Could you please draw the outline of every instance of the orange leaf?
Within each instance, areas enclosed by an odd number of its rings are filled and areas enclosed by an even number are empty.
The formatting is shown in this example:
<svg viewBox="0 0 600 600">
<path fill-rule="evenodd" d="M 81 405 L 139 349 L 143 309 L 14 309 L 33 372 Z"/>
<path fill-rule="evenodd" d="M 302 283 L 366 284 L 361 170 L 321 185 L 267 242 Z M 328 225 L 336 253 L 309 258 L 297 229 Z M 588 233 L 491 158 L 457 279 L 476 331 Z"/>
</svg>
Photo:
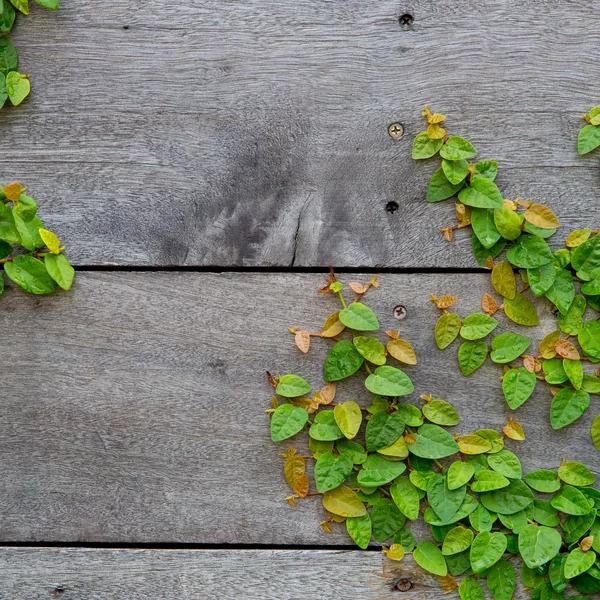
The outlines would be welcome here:
<svg viewBox="0 0 600 600">
<path fill-rule="evenodd" d="M 450 574 L 440 578 L 440 585 L 446 594 L 450 593 L 458 588 L 458 585 L 454 579 Z"/>
<path fill-rule="evenodd" d="M 438 299 L 435 296 L 431 295 L 431 299 L 439 309 L 445 309 L 451 306 L 456 303 L 458 299 L 456 297 L 449 295 L 445 295 Z"/>
<path fill-rule="evenodd" d="M 367 290 L 368 288 L 364 285 L 358 282 L 351 282 L 347 284 L 354 293 L 359 294 L 364 294 Z"/>
<path fill-rule="evenodd" d="M 555 349 L 558 354 L 563 358 L 574 360 L 579 360 L 580 356 L 574 344 L 567 339 L 559 339 L 555 345 Z"/>
<path fill-rule="evenodd" d="M 284 465 L 284 473 L 288 483 L 297 496 L 304 497 L 308 494 L 309 488 L 309 483 L 308 478 L 305 472 L 305 462 L 303 458 L 295 456 L 288 456 Z"/>
<path fill-rule="evenodd" d="M 591 535 L 582 539 L 580 543 L 580 547 L 583 552 L 586 552 L 590 550 L 594 541 L 594 537 L 595 536 Z"/>
<path fill-rule="evenodd" d="M 14 202 L 18 201 L 23 190 L 21 184 L 17 183 L 11 183 L 3 188 L 7 199 Z"/>
<path fill-rule="evenodd" d="M 535 373 L 535 358 L 529 355 L 524 357 L 523 362 L 524 367 L 531 373 Z"/>
<path fill-rule="evenodd" d="M 493 315 L 498 310 L 498 306 L 496 301 L 489 293 L 484 293 L 482 300 L 481 306 L 483 311 L 489 315 Z"/>
<path fill-rule="evenodd" d="M 331 383 L 327 385 L 320 390 L 318 394 L 321 399 L 320 403 L 325 405 L 329 404 L 334 400 L 336 393 L 336 384 Z"/>
<path fill-rule="evenodd" d="M 559 227 L 560 224 L 558 219 L 552 211 L 546 206 L 539 204 L 533 204 L 525 211 L 524 216 L 525 220 L 538 227 L 546 229 L 551 229 Z"/>
<path fill-rule="evenodd" d="M 306 354 L 309 350 L 310 344 L 310 335 L 308 331 L 302 330 L 295 333 L 295 343 L 298 348 L 302 352 Z"/>
<path fill-rule="evenodd" d="M 492 257 L 490 256 L 489 255 L 485 262 L 484 267 L 485 268 L 489 269 L 493 269 L 494 265 L 494 261 Z"/>
</svg>

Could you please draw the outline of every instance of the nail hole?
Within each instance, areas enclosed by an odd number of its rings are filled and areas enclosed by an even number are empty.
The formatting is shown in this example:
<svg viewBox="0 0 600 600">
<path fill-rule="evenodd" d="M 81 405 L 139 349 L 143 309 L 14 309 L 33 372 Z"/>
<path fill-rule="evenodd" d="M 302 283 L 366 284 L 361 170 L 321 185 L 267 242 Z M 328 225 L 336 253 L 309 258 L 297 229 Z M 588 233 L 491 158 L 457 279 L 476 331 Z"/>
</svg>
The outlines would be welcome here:
<svg viewBox="0 0 600 600">
<path fill-rule="evenodd" d="M 409 13 L 405 13 L 399 17 L 399 23 L 402 28 L 408 28 L 413 25 L 414 20 L 413 16 Z"/>
<path fill-rule="evenodd" d="M 396 589 L 399 591 L 404 592 L 409 591 L 412 587 L 412 583 L 410 580 L 406 579 L 401 579 L 396 585 Z"/>
<path fill-rule="evenodd" d="M 129 30 L 130 27 L 128 26 L 123 26 L 124 31 L 125 30 Z"/>
<path fill-rule="evenodd" d="M 59 595 L 65 592 L 64 588 L 59 586 L 59 587 L 54 588 L 53 593 L 53 594 L 58 595 Z"/>
<path fill-rule="evenodd" d="M 397 305 L 394 309 L 393 313 L 395 318 L 399 320 L 401 320 L 405 318 L 407 313 L 406 308 L 402 305 Z"/>
<path fill-rule="evenodd" d="M 399 209 L 399 205 L 396 201 L 391 201 L 386 204 L 385 210 L 390 213 L 393 214 Z"/>
<path fill-rule="evenodd" d="M 388 134 L 394 139 L 398 139 L 402 137 L 404 133 L 404 129 L 402 124 L 397 122 L 393 123 L 388 126 Z"/>
</svg>

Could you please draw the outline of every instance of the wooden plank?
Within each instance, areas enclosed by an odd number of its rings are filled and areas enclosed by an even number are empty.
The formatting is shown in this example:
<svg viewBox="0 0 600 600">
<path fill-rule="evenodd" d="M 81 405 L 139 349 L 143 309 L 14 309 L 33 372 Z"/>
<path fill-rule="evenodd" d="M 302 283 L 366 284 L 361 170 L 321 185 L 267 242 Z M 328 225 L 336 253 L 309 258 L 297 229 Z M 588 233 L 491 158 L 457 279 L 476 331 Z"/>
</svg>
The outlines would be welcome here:
<svg viewBox="0 0 600 600">
<path fill-rule="evenodd" d="M 10 288 L 0 311 L 6 362 L 0 405 L 0 470 L 1 540 L 130 543 L 349 544 L 343 525 L 328 537 L 317 525 L 326 516 L 317 497 L 307 498 L 292 510 L 283 499 L 290 493 L 283 477 L 281 453 L 291 445 L 306 451 L 307 436 L 277 445 L 270 442 L 265 412 L 273 395 L 263 371 L 302 374 L 318 389 L 322 384 L 322 361 L 331 343 L 317 338 L 309 355 L 300 355 L 286 327 L 301 325 L 315 331 L 336 308 L 336 297 L 315 294 L 325 278 L 317 274 L 285 274 L 111 273 L 80 273 L 72 293 L 37 299 Z M 433 328 L 438 312 L 428 301 L 429 293 L 467 295 L 457 306 L 463 316 L 478 310 L 481 296 L 490 286 L 487 275 L 406 275 L 382 275 L 380 288 L 367 299 L 381 317 L 382 330 L 401 328 L 403 336 L 414 344 L 421 364 L 407 369 L 417 388 L 411 400 L 420 405 L 419 393 L 430 393 L 453 402 L 462 418 L 458 433 L 467 433 L 485 426 L 500 430 L 511 414 L 500 391 L 501 367 L 490 363 L 465 380 L 456 366 L 456 345 L 442 353 L 433 346 Z M 526 470 L 559 465 L 561 458 L 586 462 L 597 474 L 600 470 L 598 455 L 588 438 L 594 409 L 569 428 L 553 433 L 548 420 L 549 391 L 544 385 L 515 415 L 526 429 L 526 443 L 507 442 L 519 454 Z M 339 399 L 353 399 L 365 406 L 371 401 L 359 377 L 340 388 Z M 541 326 L 525 333 L 538 339 L 556 326 L 548 304 L 541 303 Z M 400 303 L 407 308 L 407 318 L 397 322 L 392 311 Z M 501 329 L 519 330 L 500 315 Z M 349 275 L 347 281 L 371 278 Z"/>
<path fill-rule="evenodd" d="M 27 548 L 0 548 L 0 564 L 3 576 L 0 599 L 25 598 L 32 600 L 47 600 L 54 597 L 63 600 L 137 600 L 178 598 L 182 600 L 274 600 L 296 600 L 300 598 L 341 598 L 349 600 L 440 600 L 445 597 L 437 578 L 426 573 L 408 555 L 401 563 L 389 561 L 379 552 L 308 550 L 143 550 Z M 408 580 L 413 587 L 401 593 L 396 587 L 401 580 Z M 523 600 L 529 597 L 520 584 L 513 600 Z"/>
<path fill-rule="evenodd" d="M 600 72 L 600 48 L 594 27 L 600 1 L 475 2 L 427 1 L 402 5 L 392 0 L 276 3 L 258 0 L 188 2 L 65 0 L 58 15 L 34 9 L 31 18 L 21 18 L 12 39 L 20 49 L 22 70 L 32 73 L 34 95 L 22 106 L 2 112 L 0 134 L 11 142 L 0 172 L 2 180 L 21 180 L 39 201 L 48 223 L 70 243 L 70 255 L 76 264 L 164 265 L 325 266 L 473 267 L 467 232 L 459 232 L 452 246 L 445 243 L 437 230 L 453 221 L 452 205 L 425 206 L 424 195 L 434 163 L 416 165 L 409 156 L 413 136 L 424 127 L 419 113 L 426 102 L 448 114 L 450 131 L 471 138 L 484 158 L 497 158 L 502 166 L 499 183 L 505 197 L 531 197 L 548 203 L 559 215 L 566 230 L 599 222 L 598 157 L 577 157 L 575 143 L 583 112 L 593 106 Z M 403 123 L 407 134 L 400 140 L 390 139 L 386 127 L 395 120 Z M 397 17 L 405 10 L 414 14 L 414 26 L 402 29 Z M 389 201 L 401 207 L 393 215 L 385 211 Z"/>
</svg>

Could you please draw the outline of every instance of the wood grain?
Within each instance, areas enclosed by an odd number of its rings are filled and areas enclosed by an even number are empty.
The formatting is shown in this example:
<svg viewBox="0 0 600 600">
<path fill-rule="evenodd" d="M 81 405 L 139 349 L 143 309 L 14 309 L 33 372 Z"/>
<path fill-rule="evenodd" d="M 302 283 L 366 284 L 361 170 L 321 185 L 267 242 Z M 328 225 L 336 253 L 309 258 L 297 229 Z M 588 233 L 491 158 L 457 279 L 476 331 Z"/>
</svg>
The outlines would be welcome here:
<svg viewBox="0 0 600 600">
<path fill-rule="evenodd" d="M 44 298 L 31 297 L 11 288 L 2 302 L 0 328 L 6 332 L 3 386 L 0 402 L 1 541 L 44 542 L 168 543 L 306 545 L 350 544 L 344 526 L 337 526 L 333 535 L 325 535 L 317 525 L 326 516 L 318 498 L 307 498 L 292 510 L 283 499 L 290 493 L 283 477 L 280 453 L 292 446 L 306 451 L 307 435 L 276 445 L 270 441 L 266 414 L 272 397 L 264 372 L 294 372 L 307 378 L 317 390 L 322 384 L 322 362 L 331 342 L 315 338 L 309 355 L 300 355 L 286 327 L 301 326 L 317 332 L 328 315 L 337 310 L 336 298 L 315 293 L 325 280 L 320 274 L 92 273 L 80 273 L 72 292 Z M 511 414 L 526 427 L 527 442 L 506 444 L 520 455 L 525 470 L 558 466 L 561 458 L 583 461 L 600 475 L 599 455 L 589 440 L 590 425 L 599 408 L 595 398 L 587 414 L 570 427 L 553 433 L 548 418 L 550 391 L 543 385 L 516 414 L 508 409 L 500 389 L 501 366 L 489 363 L 466 380 L 459 372 L 456 361 L 457 343 L 442 353 L 433 344 L 433 327 L 439 313 L 428 300 L 429 293 L 459 295 L 457 310 L 463 316 L 478 310 L 483 291 L 491 291 L 487 275 L 382 275 L 380 289 L 364 298 L 380 315 L 382 330 L 399 328 L 417 351 L 419 366 L 406 368 L 417 389 L 408 400 L 421 405 L 418 395 L 426 392 L 453 402 L 463 419 L 456 432 L 467 433 L 485 426 L 500 430 Z M 338 401 L 355 400 L 365 407 L 370 400 L 360 377 L 339 387 Z M 556 326 L 548 304 L 540 303 L 541 327 L 524 332 L 538 339 Z M 393 308 L 400 304 L 407 308 L 407 317 L 399 322 L 393 317 Z M 500 315 L 501 329 L 521 330 Z M 343 279 L 368 281 L 372 276 L 349 275 Z"/>
<path fill-rule="evenodd" d="M 449 131 L 472 139 L 482 158 L 497 158 L 503 167 L 498 181 L 505 197 L 533 198 L 547 203 L 560 217 L 566 231 L 599 221 L 598 156 L 577 157 L 575 141 L 582 113 L 598 102 L 596 83 L 600 75 L 600 47 L 595 27 L 600 1 L 486 0 L 365 3 L 361 1 L 273 3 L 262 0 L 203 1 L 63 0 L 59 14 L 34 8 L 29 18 L 20 18 L 12 39 L 21 52 L 21 70 L 32 74 L 33 94 L 27 102 L 0 114 L 0 134 L 9 141 L 2 157 L 1 180 L 21 180 L 38 200 L 49 225 L 69 242 L 69 256 L 77 265 L 340 266 L 457 267 L 474 266 L 467 232 L 460 232 L 452 246 L 445 243 L 437 230 L 453 221 L 451 202 L 428 207 L 423 199 L 434 163 L 415 164 L 410 157 L 412 138 L 424 127 L 419 113 L 425 103 L 448 114 Z M 404 124 L 406 134 L 399 141 L 388 137 L 387 126 L 395 120 Z M 414 24 L 404 30 L 397 21 L 402 12 L 414 14 Z M 399 203 L 394 215 L 385 211 L 389 202 Z"/>
<path fill-rule="evenodd" d="M 421 570 L 408 555 L 401 563 L 389 561 L 379 552 L 308 550 L 124 550 L 102 549 L 0 548 L 0 564 L 3 574 L 0 599 L 47 600 L 57 598 L 61 600 L 144 600 L 151 598 L 158 600 L 174 599 L 187 600 L 293 600 L 321 598 L 336 598 L 344 600 L 440 600 L 459 596 L 445 595 L 437 579 Z M 393 588 L 404 578 L 412 583 L 411 589 L 403 593 Z M 523 600 L 529 597 L 520 584 L 513 600 Z"/>
</svg>

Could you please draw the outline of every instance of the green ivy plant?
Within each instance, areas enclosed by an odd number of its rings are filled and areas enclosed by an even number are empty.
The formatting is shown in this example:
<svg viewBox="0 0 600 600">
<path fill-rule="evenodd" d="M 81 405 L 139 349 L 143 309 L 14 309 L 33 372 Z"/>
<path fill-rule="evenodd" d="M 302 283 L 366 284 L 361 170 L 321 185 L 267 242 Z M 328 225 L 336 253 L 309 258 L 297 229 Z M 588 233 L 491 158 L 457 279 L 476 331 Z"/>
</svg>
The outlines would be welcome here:
<svg viewBox="0 0 600 600">
<path fill-rule="evenodd" d="M 583 117 L 587 124 L 580 131 L 578 137 L 578 152 L 581 156 L 592 151 L 600 145 L 600 104 L 590 110 L 589 114 L 584 114 Z"/>
<path fill-rule="evenodd" d="M 483 600 L 483 580 L 496 600 L 511 600 L 518 577 L 509 556 L 521 557 L 520 578 L 534 600 L 561 599 L 569 587 L 587 595 L 600 592 L 600 524 L 600 491 L 591 487 L 596 481 L 592 472 L 581 463 L 563 461 L 557 470 L 541 469 L 524 475 L 517 455 L 505 447 L 505 439 L 524 440 L 523 428 L 511 418 L 501 433 L 486 428 L 462 437 L 447 431 L 461 422 L 452 404 L 422 393 L 423 406 L 399 400 L 415 392 L 411 378 L 392 361 L 411 366 L 418 363 L 414 348 L 396 332 L 388 331 L 385 343 L 378 338 L 379 322 L 375 312 L 360 300 L 369 289 L 378 285 L 376 278 L 366 285 L 354 281 L 348 285 L 355 299 L 348 304 L 343 295 L 343 285 L 332 272 L 321 293 L 337 295 L 342 307 L 327 318 L 321 331 L 314 333 L 297 328 L 290 330 L 300 351 L 308 353 L 313 337 L 331 341 L 322 371 L 326 386 L 311 395 L 311 384 L 298 374 L 267 375 L 275 393 L 269 413 L 271 437 L 275 443 L 290 440 L 308 428 L 309 454 L 300 454 L 295 447 L 284 451 L 284 475 L 294 493 L 286 499 L 293 506 L 301 499 L 319 497 L 328 516 L 320 525 L 328 533 L 336 522 L 344 525 L 351 539 L 363 550 L 375 540 L 391 560 L 401 560 L 408 552 L 423 569 L 439 577 L 445 591 L 457 590 L 462 600 Z M 372 400 L 365 408 L 353 401 L 335 402 L 339 386 L 354 376 L 362 377 Z M 406 524 L 421 518 L 429 525 L 432 539 L 416 541 Z M 477 324 L 465 321 L 463 334 L 491 329 L 491 323 Z M 314 487 L 308 479 L 306 460 L 314 461 Z M 443 311 L 453 304 L 451 296 L 435 300 Z M 515 350 L 502 343 L 493 350 L 510 356 Z M 454 578 L 464 575 L 460 584 Z"/>
<path fill-rule="evenodd" d="M 0 0 L 0 33 L 5 35 L 0 35 L 0 108 L 2 108 L 8 98 L 14 106 L 19 105 L 30 93 L 29 75 L 18 73 L 18 54 L 16 49 L 6 36 L 12 29 L 16 16 L 15 8 L 25 15 L 29 15 L 29 0 Z M 50 10 L 58 10 L 60 0 L 34 0 L 38 5 Z"/>
<path fill-rule="evenodd" d="M 55 291 L 55 284 L 67 291 L 72 287 L 75 272 L 63 253 L 65 248 L 54 233 L 44 228 L 43 223 L 37 215 L 37 204 L 33 198 L 25 194 L 26 189 L 18 183 L 12 183 L 0 189 L 0 264 L 3 264 L 6 276 L 24 290 L 37 295 L 49 294 Z M 0 273 L 0 294 L 4 294 L 4 278 Z"/>
<path fill-rule="evenodd" d="M 457 299 L 452 297 L 432 298 L 442 313 L 435 327 L 435 339 L 440 350 L 449 347 L 458 336 L 463 340 L 457 349 L 458 363 L 464 376 L 469 376 L 487 361 L 488 355 L 492 362 L 503 365 L 502 391 L 510 409 L 516 409 L 529 399 L 540 379 L 551 385 L 550 424 L 555 429 L 564 428 L 580 418 L 590 405 L 590 394 L 600 394 L 600 373 L 586 373 L 583 365 L 600 362 L 600 235 L 589 228 L 572 231 L 566 238 L 566 247 L 553 252 L 545 240 L 555 234 L 560 222 L 548 207 L 529 201 L 504 199 L 495 181 L 499 165 L 494 161 L 467 162 L 477 154 L 473 145 L 461 136 L 447 137 L 440 124 L 445 122 L 444 115 L 431 113 L 427 107 L 423 113 L 429 122 L 428 129 L 415 137 L 412 154 L 414 159 L 427 159 L 439 154 L 442 164 L 431 177 L 426 198 L 430 203 L 457 197 L 455 211 L 459 224 L 441 229 L 445 237 L 450 242 L 455 230 L 471 226 L 473 253 L 478 264 L 491 270 L 491 283 L 500 300 L 487 293 L 482 298 L 482 312 L 469 315 L 463 319 L 447 310 Z M 557 317 L 557 328 L 543 339 L 537 352 L 530 353 L 531 340 L 524 335 L 508 332 L 495 336 L 489 344 L 486 340 L 499 324 L 493 315 L 502 310 L 506 317 L 519 325 L 533 327 L 540 323 L 534 301 L 536 297 L 544 297 L 553 304 Z M 591 437 L 595 446 L 600 452 L 600 415 L 592 422 Z M 600 121 L 600 106 L 590 112 L 590 122 Z M 496 258 L 505 251 L 505 259 L 495 263 Z"/>
</svg>

